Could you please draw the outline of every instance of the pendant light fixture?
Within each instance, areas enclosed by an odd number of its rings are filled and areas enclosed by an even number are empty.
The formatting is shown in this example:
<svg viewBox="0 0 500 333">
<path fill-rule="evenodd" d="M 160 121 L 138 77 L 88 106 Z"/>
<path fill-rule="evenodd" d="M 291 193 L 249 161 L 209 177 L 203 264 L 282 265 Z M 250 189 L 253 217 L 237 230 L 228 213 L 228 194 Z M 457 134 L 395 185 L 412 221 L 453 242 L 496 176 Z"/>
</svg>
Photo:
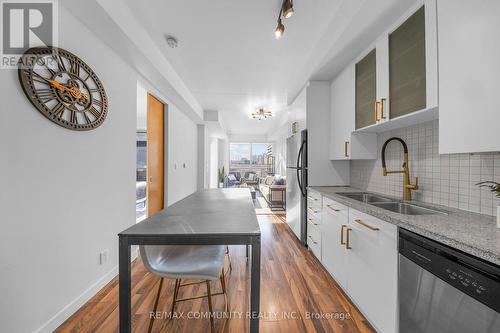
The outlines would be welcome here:
<svg viewBox="0 0 500 333">
<path fill-rule="evenodd" d="M 276 39 L 280 39 L 283 35 L 285 30 L 285 26 L 282 22 L 282 18 L 287 19 L 291 17 L 294 13 L 293 2 L 292 0 L 283 0 L 281 8 L 278 17 L 278 22 L 277 26 L 275 30 L 275 37 Z"/>
</svg>

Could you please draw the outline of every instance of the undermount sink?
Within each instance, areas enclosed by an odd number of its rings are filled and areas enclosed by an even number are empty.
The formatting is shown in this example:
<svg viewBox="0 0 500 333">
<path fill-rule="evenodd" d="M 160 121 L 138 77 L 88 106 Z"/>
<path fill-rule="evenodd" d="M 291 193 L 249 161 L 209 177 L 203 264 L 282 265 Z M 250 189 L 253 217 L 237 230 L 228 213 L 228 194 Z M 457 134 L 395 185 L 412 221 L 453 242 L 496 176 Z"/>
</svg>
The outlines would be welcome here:
<svg viewBox="0 0 500 333">
<path fill-rule="evenodd" d="M 393 202 L 394 200 L 392 199 L 369 193 L 358 192 L 354 193 L 339 193 L 339 194 L 348 198 L 367 203 L 376 203 Z"/>
<path fill-rule="evenodd" d="M 352 193 L 339 193 L 339 195 L 375 206 L 384 209 L 401 214 L 408 215 L 425 215 L 442 214 L 446 215 L 447 213 L 443 211 L 432 209 L 426 208 L 416 205 L 408 203 L 397 201 L 393 199 L 378 195 L 370 193 L 362 192 L 354 192 Z"/>
<path fill-rule="evenodd" d="M 381 202 L 377 203 L 372 203 L 372 205 L 381 208 L 394 212 L 401 214 L 408 215 L 425 215 L 442 214 L 446 215 L 447 213 L 443 211 L 426 208 L 416 205 L 407 203 L 399 202 L 386 202 L 382 203 Z"/>
</svg>

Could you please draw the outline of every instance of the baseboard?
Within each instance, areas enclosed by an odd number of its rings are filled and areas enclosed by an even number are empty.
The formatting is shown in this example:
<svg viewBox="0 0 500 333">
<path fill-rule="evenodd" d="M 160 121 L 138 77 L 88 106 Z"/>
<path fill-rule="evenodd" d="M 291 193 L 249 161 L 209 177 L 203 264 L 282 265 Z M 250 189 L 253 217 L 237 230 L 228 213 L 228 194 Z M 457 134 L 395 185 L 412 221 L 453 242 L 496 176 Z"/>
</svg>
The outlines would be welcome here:
<svg viewBox="0 0 500 333">
<path fill-rule="evenodd" d="M 115 277 L 118 275 L 118 266 L 116 266 L 112 269 L 100 279 L 92 285 L 80 295 L 75 299 L 67 305 L 60 311 L 34 332 L 36 333 L 51 333 L 63 323 L 98 292 Z M 133 254 L 132 259 L 133 261 L 137 256 L 137 251 L 132 251 Z"/>
</svg>

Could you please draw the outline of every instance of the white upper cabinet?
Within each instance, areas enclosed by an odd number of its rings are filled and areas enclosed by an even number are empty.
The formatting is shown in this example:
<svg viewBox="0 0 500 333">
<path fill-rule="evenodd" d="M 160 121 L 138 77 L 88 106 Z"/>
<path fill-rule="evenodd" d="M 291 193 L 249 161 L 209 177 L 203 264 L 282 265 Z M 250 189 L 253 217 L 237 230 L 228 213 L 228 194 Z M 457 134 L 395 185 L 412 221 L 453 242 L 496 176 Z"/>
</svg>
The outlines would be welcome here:
<svg viewBox="0 0 500 333">
<path fill-rule="evenodd" d="M 480 0 L 476 1 L 462 0 L 439 0 L 437 5 L 439 42 L 439 103 L 440 107 L 439 134 L 439 153 L 458 153 L 500 151 L 500 131 L 497 127 L 500 123 L 500 18 L 500 0 Z"/>
<path fill-rule="evenodd" d="M 375 134 L 365 133 L 352 133 L 355 129 L 355 65 L 350 65 L 333 80 L 331 86 L 330 142 L 330 160 L 337 160 L 368 159 L 376 159 L 377 147 L 377 139 Z"/>
<path fill-rule="evenodd" d="M 420 1 L 388 29 L 380 38 L 355 60 L 357 64 L 365 57 L 375 50 L 376 56 L 376 99 L 372 108 L 371 121 L 369 125 L 362 127 L 357 126 L 356 132 L 381 132 L 439 118 L 437 110 L 438 102 L 437 42 L 436 0 Z"/>
<path fill-rule="evenodd" d="M 295 105 L 297 110 L 305 110 L 305 120 L 304 124 L 307 124 L 308 136 L 307 146 L 308 168 L 308 186 L 340 186 L 349 184 L 350 178 L 349 161 L 330 161 L 328 144 L 331 130 L 330 125 L 331 98 L 330 91 L 330 82 L 326 81 L 310 81 L 292 105 Z"/>
</svg>

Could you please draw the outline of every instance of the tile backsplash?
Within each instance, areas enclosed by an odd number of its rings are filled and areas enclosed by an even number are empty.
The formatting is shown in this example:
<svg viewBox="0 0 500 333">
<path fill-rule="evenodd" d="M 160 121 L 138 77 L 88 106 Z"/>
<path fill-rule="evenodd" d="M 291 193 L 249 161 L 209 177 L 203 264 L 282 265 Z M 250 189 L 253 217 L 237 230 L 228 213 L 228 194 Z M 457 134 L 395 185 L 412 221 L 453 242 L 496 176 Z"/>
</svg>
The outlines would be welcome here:
<svg viewBox="0 0 500 333">
<path fill-rule="evenodd" d="M 481 181 L 493 180 L 500 181 L 500 153 L 453 154 L 439 155 L 438 150 L 438 120 L 378 134 L 378 160 L 361 160 L 351 161 L 351 186 L 364 190 L 402 197 L 402 174 L 390 174 L 383 177 L 380 154 L 383 143 L 391 137 L 400 137 L 408 144 L 411 183 L 415 183 L 415 176 L 419 178 L 419 191 L 412 191 L 413 199 L 489 215 L 496 215 L 496 207 L 500 202 L 489 189 L 480 189 L 475 184 Z M 386 163 L 388 170 L 400 170 L 403 159 L 403 150 L 400 143 L 393 141 L 386 148 Z"/>
</svg>

